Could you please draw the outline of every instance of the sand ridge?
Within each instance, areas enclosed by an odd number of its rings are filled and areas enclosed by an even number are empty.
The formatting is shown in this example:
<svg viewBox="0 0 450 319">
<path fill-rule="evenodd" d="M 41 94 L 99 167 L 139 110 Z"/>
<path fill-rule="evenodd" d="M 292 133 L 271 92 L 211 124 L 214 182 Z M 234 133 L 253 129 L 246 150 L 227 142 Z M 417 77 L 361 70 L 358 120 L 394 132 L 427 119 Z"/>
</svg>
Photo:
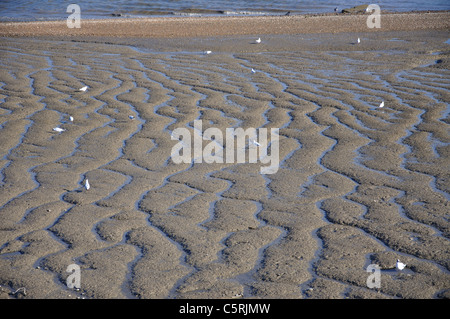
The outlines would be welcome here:
<svg viewBox="0 0 450 319">
<path fill-rule="evenodd" d="M 448 32 L 432 30 L 417 31 L 267 36 L 261 45 L 255 45 L 253 36 L 241 35 L 178 39 L 80 37 L 2 38 L 0 44 L 2 67 L 0 74 L 1 123 L 0 198 L 0 281 L 2 298 L 409 298 L 449 298 L 448 143 Z M 178 127 L 192 128 L 193 121 L 200 118 L 206 127 L 280 128 L 280 168 L 275 175 L 260 175 L 260 164 L 206 163 L 176 164 L 171 160 L 171 132 Z M 76 291 L 66 288 L 67 266 L 74 263 L 81 267 L 81 290 Z M 381 269 L 381 289 L 367 288 L 368 264 L 378 264 Z M 397 258 L 408 264 L 404 273 L 393 270 Z M 357 34 L 363 39 L 360 47 L 354 43 Z M 92 187 L 87 191 L 83 185 L 87 177 Z M 61 134 L 51 130 L 56 126 L 66 129 Z M 77 90 L 86 84 L 89 88 L 85 93 Z M 24 286 L 27 295 L 15 292 Z M 212 48 L 212 54 L 202 54 L 206 48 Z M 380 101 L 385 101 L 385 109 L 378 108 Z"/>
</svg>

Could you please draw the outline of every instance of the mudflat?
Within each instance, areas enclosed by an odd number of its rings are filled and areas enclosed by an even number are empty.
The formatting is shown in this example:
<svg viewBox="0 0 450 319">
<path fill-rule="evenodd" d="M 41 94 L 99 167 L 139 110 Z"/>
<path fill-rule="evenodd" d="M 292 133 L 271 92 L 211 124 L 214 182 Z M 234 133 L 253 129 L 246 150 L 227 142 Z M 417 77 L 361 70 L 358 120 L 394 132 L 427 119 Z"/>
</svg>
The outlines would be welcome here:
<svg viewBox="0 0 450 319">
<path fill-rule="evenodd" d="M 0 23 L 0 231 L 0 298 L 426 298 L 450 298 L 449 155 L 449 12 L 427 13 L 382 14 L 380 30 L 366 28 L 367 15 L 329 15 L 311 16 L 166 18 L 83 21 L 80 29 L 68 29 L 65 22 Z M 251 128 L 279 128 L 279 168 L 275 174 L 261 174 L 262 163 L 174 163 L 171 150 L 179 141 L 170 138 L 176 128 L 192 129 L 195 120 L 201 120 L 204 129 Z M 67 288 L 69 265 L 80 266 L 80 289 Z M 368 286 L 369 264 L 378 266 L 380 287 Z M 397 258 L 407 265 L 403 270 L 395 269 Z"/>
</svg>

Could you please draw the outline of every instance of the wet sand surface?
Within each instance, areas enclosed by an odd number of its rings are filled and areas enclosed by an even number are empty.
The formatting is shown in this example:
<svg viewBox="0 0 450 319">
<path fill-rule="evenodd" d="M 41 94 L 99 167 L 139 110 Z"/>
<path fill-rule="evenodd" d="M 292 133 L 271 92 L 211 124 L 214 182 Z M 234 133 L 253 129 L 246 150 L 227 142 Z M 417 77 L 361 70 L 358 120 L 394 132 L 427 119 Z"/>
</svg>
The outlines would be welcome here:
<svg viewBox="0 0 450 319">
<path fill-rule="evenodd" d="M 331 33 L 267 34 L 255 45 L 256 33 L 180 38 L 106 38 L 101 36 L 3 37 L 0 41 L 1 61 L 0 86 L 0 298 L 450 298 L 449 191 L 449 115 L 450 87 L 448 30 L 423 28 L 423 30 Z M 261 163 L 173 163 L 171 131 L 186 126 L 191 132 L 194 120 L 202 120 L 203 128 L 279 128 L 279 170 L 274 174 L 260 174 Z M 73 263 L 81 267 L 81 290 L 67 288 L 67 267 Z M 367 287 L 368 265 L 377 264 L 381 270 L 381 288 Z M 403 272 L 394 269 L 398 258 L 408 266 Z M 88 178 L 91 188 L 87 191 L 83 185 Z M 87 92 L 78 91 L 86 84 Z"/>
</svg>

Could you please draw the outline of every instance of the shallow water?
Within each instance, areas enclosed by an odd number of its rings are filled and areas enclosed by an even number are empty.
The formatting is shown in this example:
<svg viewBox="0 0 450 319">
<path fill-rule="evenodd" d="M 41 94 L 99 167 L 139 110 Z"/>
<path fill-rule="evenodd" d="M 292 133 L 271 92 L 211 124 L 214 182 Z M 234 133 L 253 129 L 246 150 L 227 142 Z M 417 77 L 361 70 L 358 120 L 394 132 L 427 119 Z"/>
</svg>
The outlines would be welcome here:
<svg viewBox="0 0 450 319">
<path fill-rule="evenodd" d="M 112 18 L 119 15 L 123 17 L 144 17 L 162 15 L 202 15 L 206 14 L 223 15 L 250 15 L 273 14 L 285 14 L 289 11 L 293 14 L 318 13 L 325 13 L 334 12 L 335 6 L 340 10 L 358 5 L 367 4 L 367 2 L 359 1 L 348 4 L 348 1 L 340 0 L 336 1 L 322 0 L 317 1 L 309 0 L 305 1 L 291 0 L 272 1 L 256 0 L 252 1 L 234 0 L 192 0 L 179 2 L 175 0 L 163 1 L 150 1 L 126 0 L 110 1 L 86 0 L 79 3 L 82 18 Z M 20 0 L 2 0 L 0 4 L 0 21 L 15 21 L 67 19 L 68 15 L 67 10 L 68 1 L 49 1 L 44 4 L 40 1 Z M 404 0 L 390 1 L 376 1 L 382 10 L 402 12 L 416 10 L 422 11 L 433 10 L 450 10 L 450 3 L 446 0 L 421 1 L 417 0 L 411 1 Z"/>
</svg>

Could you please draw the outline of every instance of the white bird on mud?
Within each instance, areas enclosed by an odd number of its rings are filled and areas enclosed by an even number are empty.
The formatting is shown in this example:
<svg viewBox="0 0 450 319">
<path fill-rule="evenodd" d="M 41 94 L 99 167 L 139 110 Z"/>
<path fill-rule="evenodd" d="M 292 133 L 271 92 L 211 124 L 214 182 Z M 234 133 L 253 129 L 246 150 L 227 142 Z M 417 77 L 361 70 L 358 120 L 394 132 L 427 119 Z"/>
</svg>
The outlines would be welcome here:
<svg viewBox="0 0 450 319">
<path fill-rule="evenodd" d="M 88 179 L 86 179 L 85 184 L 86 191 L 87 190 L 91 189 L 90 188 L 90 185 Z"/>
<path fill-rule="evenodd" d="M 254 41 L 257 43 L 261 43 L 261 39 L 259 38 Z"/>
<path fill-rule="evenodd" d="M 252 73 L 256 73 L 256 72 L 252 67 L 251 71 Z"/>
<path fill-rule="evenodd" d="M 65 131 L 65 129 L 58 127 L 52 129 L 54 130 L 52 131 L 61 132 Z"/>
<path fill-rule="evenodd" d="M 384 106 L 384 101 L 382 101 L 379 106 L 381 108 L 385 107 Z"/>
<path fill-rule="evenodd" d="M 71 115 L 69 118 L 70 122 L 73 122 L 74 119 Z"/>
<path fill-rule="evenodd" d="M 203 53 L 207 55 L 212 53 L 212 51 L 208 50 Z"/>
<path fill-rule="evenodd" d="M 358 38 L 357 41 L 358 45 L 361 41 L 360 38 Z"/>
<path fill-rule="evenodd" d="M 89 87 L 85 86 L 81 88 L 80 87 L 79 91 L 85 92 L 88 88 Z"/>
<path fill-rule="evenodd" d="M 406 266 L 406 264 L 405 264 L 399 261 L 401 260 L 397 259 L 396 266 L 397 270 L 403 270 Z"/>
</svg>

